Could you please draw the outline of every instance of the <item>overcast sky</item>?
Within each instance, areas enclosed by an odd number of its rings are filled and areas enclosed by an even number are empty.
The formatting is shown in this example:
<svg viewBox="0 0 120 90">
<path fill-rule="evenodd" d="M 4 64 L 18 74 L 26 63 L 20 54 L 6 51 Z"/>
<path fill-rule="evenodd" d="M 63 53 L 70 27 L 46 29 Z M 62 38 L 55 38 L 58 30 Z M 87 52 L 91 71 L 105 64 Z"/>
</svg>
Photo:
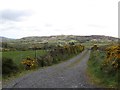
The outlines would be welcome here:
<svg viewBox="0 0 120 90">
<path fill-rule="evenodd" d="M 105 35 L 109 36 L 118 37 L 118 1 L 120 0 L 0 0 L 0 36 L 2 36 L 12 38 L 20 38 L 28 36 L 41 36 L 60 35 Z"/>
</svg>

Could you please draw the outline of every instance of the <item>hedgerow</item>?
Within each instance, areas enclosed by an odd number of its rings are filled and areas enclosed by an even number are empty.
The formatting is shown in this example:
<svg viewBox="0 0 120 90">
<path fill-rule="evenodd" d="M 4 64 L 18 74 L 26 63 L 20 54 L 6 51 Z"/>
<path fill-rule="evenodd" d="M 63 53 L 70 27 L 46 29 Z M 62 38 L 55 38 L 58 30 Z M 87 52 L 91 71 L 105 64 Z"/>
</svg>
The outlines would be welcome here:
<svg viewBox="0 0 120 90">
<path fill-rule="evenodd" d="M 119 79 L 120 73 L 120 46 L 116 44 L 117 45 L 108 45 L 101 48 L 101 47 L 96 48 L 98 49 L 92 49 L 91 52 L 90 58 L 88 62 L 88 72 L 91 74 L 89 75 L 93 78 L 91 80 L 97 84 L 99 84 L 106 87 L 119 87 L 120 85 L 120 77 Z"/>
<path fill-rule="evenodd" d="M 35 59 L 29 58 L 24 59 L 22 62 L 22 64 L 24 64 L 26 69 L 33 69 L 33 66 L 39 67 L 50 66 L 50 65 L 58 63 L 58 62 L 66 60 L 75 55 L 83 51 L 84 50 L 84 46 L 80 45 L 66 45 L 64 46 L 58 46 L 53 49 L 50 50 L 48 54 L 47 52 L 47 54 L 43 56 L 39 56 Z M 34 64 L 33 62 L 34 60 Z"/>
</svg>

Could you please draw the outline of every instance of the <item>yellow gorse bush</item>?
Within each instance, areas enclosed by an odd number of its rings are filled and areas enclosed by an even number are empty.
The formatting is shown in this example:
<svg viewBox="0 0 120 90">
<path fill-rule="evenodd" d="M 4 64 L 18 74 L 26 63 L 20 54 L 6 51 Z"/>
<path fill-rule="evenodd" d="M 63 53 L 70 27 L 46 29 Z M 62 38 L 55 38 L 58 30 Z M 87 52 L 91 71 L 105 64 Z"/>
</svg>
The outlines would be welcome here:
<svg viewBox="0 0 120 90">
<path fill-rule="evenodd" d="M 37 60 L 33 58 L 28 57 L 26 59 L 22 59 L 24 60 L 21 62 L 24 66 L 25 64 L 26 69 L 33 69 L 37 67 Z"/>
<path fill-rule="evenodd" d="M 106 48 L 106 51 L 107 55 L 102 65 L 102 66 L 106 67 L 110 66 L 114 69 L 112 70 L 118 70 L 120 68 L 119 63 L 120 65 L 120 45 L 112 45 L 114 46 L 110 46 Z"/>
</svg>

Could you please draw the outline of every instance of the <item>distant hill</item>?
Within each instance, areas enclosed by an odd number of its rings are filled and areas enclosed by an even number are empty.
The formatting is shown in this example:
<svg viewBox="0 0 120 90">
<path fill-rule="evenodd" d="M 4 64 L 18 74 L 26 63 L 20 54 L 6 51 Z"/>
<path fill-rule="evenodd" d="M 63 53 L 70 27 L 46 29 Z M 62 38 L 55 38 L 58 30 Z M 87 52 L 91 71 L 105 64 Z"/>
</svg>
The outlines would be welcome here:
<svg viewBox="0 0 120 90">
<path fill-rule="evenodd" d="M 0 36 L 0 42 L 7 42 L 15 40 L 16 39 L 13 39 L 5 37 Z"/>
<path fill-rule="evenodd" d="M 11 41 L 18 42 L 35 42 L 33 43 L 38 42 L 42 42 L 43 43 L 47 42 L 51 43 L 58 42 L 68 42 L 72 40 L 73 41 L 81 42 L 92 41 L 96 41 L 94 40 L 99 41 L 104 41 L 102 42 L 107 41 L 117 41 L 118 39 L 114 37 L 106 36 L 102 35 L 98 35 L 84 36 L 69 35 L 58 35 L 54 36 L 42 36 L 40 37 L 38 36 L 24 37 L 20 39 L 13 39 L 4 37 L 0 37 L 0 41 L 2 38 L 2 42 L 13 42 Z"/>
<path fill-rule="evenodd" d="M 81 42 L 82 42 L 94 40 L 110 41 L 116 41 L 117 39 L 118 38 L 108 36 L 98 35 L 85 36 L 81 36 L 69 35 L 59 35 L 55 36 L 46 36 L 40 37 L 36 36 L 30 37 L 25 37 L 18 40 L 30 41 L 34 41 L 38 42 L 36 41 L 41 42 L 39 41 L 43 42 L 41 41 L 53 42 L 62 41 L 60 40 L 65 41 L 75 40 Z"/>
</svg>

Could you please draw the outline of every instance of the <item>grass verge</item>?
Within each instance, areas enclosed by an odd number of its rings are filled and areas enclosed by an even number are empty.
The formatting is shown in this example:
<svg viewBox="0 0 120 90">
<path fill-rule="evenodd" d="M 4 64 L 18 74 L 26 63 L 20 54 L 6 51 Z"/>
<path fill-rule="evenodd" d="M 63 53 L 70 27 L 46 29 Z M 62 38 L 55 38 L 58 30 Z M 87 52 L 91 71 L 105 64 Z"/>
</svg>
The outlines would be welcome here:
<svg viewBox="0 0 120 90">
<path fill-rule="evenodd" d="M 118 74 L 111 74 L 113 73 L 108 74 L 102 71 L 101 68 L 102 61 L 104 60 L 106 53 L 105 52 L 97 51 L 91 51 L 90 58 L 87 64 L 88 64 L 87 72 L 89 77 L 91 83 L 92 82 L 94 85 L 95 83 L 98 87 L 109 88 L 116 88 L 118 85 L 118 81 L 117 83 L 118 79 L 117 81 L 118 77 Z"/>
<path fill-rule="evenodd" d="M 3 78 L 2 79 L 2 85 L 5 85 L 11 81 L 17 79 L 15 78 L 19 78 L 23 76 L 33 72 L 39 69 L 33 69 L 31 70 L 25 70 L 21 72 L 19 72 L 15 74 L 10 75 L 10 76 L 11 77 L 7 76 Z"/>
</svg>

